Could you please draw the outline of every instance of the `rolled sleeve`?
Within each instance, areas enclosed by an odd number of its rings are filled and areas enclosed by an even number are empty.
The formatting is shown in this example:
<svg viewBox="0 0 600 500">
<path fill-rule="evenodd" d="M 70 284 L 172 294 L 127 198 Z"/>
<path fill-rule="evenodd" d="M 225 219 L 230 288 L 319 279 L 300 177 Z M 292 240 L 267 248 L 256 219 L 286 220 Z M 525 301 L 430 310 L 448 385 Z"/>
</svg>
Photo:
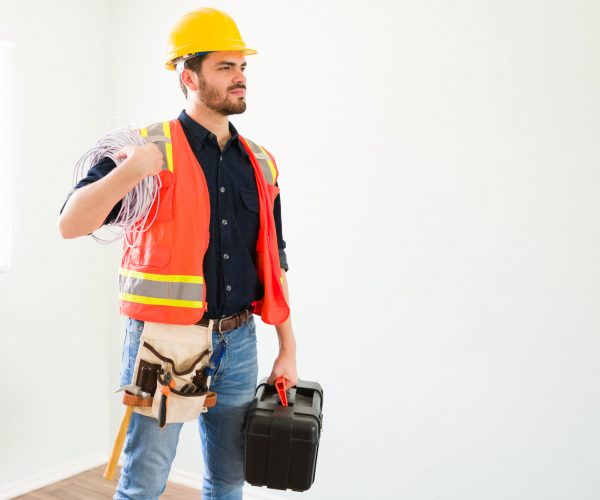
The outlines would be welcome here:
<svg viewBox="0 0 600 500">
<path fill-rule="evenodd" d="M 61 215 L 68 201 L 74 192 L 79 188 L 84 187 L 97 181 L 104 177 L 113 170 L 116 166 L 115 162 L 106 156 L 100 162 L 89 169 L 85 177 L 79 181 L 69 193 L 60 211 Z M 115 205 L 106 218 L 104 223 L 105 225 L 114 222 L 121 208 L 122 200 Z"/>
<path fill-rule="evenodd" d="M 278 244 L 279 253 L 280 267 L 284 269 L 285 272 L 287 272 L 289 268 L 288 264 L 287 257 L 285 250 L 286 246 L 286 243 L 283 238 L 282 228 L 281 211 L 281 193 L 275 198 L 273 212 L 276 228 Z M 279 185 L 276 183 L 277 187 Z"/>
<path fill-rule="evenodd" d="M 280 268 L 284 269 L 285 273 L 286 272 L 290 269 L 289 268 L 287 261 L 287 256 L 285 250 L 280 248 L 279 251 Z"/>
</svg>

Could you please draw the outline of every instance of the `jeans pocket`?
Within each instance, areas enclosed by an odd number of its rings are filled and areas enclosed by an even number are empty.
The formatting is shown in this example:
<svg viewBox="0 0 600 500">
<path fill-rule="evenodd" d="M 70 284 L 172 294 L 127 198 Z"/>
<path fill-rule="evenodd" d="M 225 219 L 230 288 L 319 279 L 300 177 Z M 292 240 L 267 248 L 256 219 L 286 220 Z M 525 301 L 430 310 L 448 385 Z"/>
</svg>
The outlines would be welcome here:
<svg viewBox="0 0 600 500">
<path fill-rule="evenodd" d="M 217 376 L 218 377 L 221 374 L 222 368 L 225 362 L 225 356 L 228 354 L 226 353 L 215 368 L 213 373 L 211 377 L 211 383 L 215 382 L 215 384 L 218 380 Z"/>
<path fill-rule="evenodd" d="M 138 320 L 131 319 L 130 327 L 127 332 L 128 342 L 128 351 L 130 360 L 132 364 L 132 369 L 135 361 L 140 344 L 140 340 L 143 332 L 144 327 L 144 323 Z"/>
<path fill-rule="evenodd" d="M 256 324 L 253 316 L 251 316 L 248 321 L 247 324 L 248 328 L 248 332 L 250 336 L 255 337 L 256 335 Z"/>
<path fill-rule="evenodd" d="M 144 326 L 143 322 L 130 318 L 128 318 L 126 325 L 125 337 L 123 345 L 122 362 L 120 377 L 120 386 L 127 385 L 133 383 L 132 377 L 136 358 L 139 347 L 140 341 Z"/>
</svg>

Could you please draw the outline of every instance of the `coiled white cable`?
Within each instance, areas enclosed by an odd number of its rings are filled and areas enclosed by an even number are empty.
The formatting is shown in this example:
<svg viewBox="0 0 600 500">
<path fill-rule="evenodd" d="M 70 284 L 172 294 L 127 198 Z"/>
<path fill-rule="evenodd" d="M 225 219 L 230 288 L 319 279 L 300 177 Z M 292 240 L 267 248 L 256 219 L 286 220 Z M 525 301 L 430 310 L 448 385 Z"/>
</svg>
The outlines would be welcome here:
<svg viewBox="0 0 600 500">
<path fill-rule="evenodd" d="M 123 199 L 120 210 L 115 219 L 110 225 L 119 228 L 112 239 L 103 239 L 92 232 L 91 236 L 98 242 L 106 244 L 116 241 L 125 236 L 125 242 L 130 247 L 136 245 L 141 234 L 149 229 L 156 217 L 158 206 L 151 221 L 148 221 L 150 209 L 159 196 L 159 190 L 162 184 L 158 175 L 144 177 Z M 142 146 L 147 143 L 136 130 L 126 129 L 119 129 L 107 133 L 98 140 L 94 147 L 85 153 L 76 163 L 73 180 L 74 185 L 84 178 L 90 168 L 99 163 L 102 159 L 107 157 L 114 161 L 118 167 L 125 159 L 116 157 L 116 153 L 128 145 Z"/>
</svg>

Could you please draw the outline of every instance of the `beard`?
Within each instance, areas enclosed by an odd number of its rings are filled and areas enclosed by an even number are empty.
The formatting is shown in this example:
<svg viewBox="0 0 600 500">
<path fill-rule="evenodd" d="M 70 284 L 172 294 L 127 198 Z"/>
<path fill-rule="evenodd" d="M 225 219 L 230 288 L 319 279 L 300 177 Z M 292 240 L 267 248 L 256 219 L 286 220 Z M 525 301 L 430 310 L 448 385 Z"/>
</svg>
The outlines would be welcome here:
<svg viewBox="0 0 600 500">
<path fill-rule="evenodd" d="M 210 85 L 202 78 L 199 83 L 198 94 L 199 99 L 203 102 L 206 107 L 225 116 L 243 113 L 246 109 L 246 102 L 244 97 L 234 96 L 230 96 L 229 91 L 238 88 L 246 88 L 238 85 L 228 88 L 225 97 L 222 97 L 216 87 Z"/>
</svg>

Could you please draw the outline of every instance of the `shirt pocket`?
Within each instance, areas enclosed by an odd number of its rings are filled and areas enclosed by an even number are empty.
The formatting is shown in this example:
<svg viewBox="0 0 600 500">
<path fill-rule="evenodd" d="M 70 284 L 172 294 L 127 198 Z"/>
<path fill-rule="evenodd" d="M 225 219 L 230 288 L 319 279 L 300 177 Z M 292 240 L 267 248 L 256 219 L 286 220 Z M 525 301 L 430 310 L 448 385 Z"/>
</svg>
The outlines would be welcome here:
<svg viewBox="0 0 600 500">
<path fill-rule="evenodd" d="M 236 224 L 238 236 L 246 248 L 251 249 L 255 247 L 259 228 L 259 204 L 257 191 L 245 189 L 240 189 L 238 200 L 234 203 L 236 214 Z"/>
<path fill-rule="evenodd" d="M 248 210 L 252 212 L 259 213 L 258 193 L 253 191 L 240 189 L 240 195 L 242 202 L 243 206 Z"/>
</svg>

